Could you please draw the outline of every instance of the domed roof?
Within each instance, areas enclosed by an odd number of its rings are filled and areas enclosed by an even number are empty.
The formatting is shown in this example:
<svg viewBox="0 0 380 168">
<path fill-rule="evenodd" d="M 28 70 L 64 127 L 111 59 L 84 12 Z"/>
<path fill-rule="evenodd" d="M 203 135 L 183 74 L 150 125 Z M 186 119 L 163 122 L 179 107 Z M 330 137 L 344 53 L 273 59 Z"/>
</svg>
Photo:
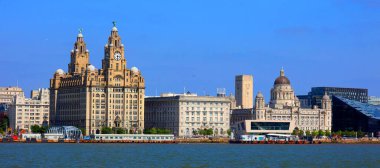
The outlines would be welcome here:
<svg viewBox="0 0 380 168">
<path fill-rule="evenodd" d="M 138 73 L 139 71 L 137 67 L 132 67 L 131 70 L 133 73 Z"/>
<path fill-rule="evenodd" d="M 89 69 L 87 70 L 94 71 L 95 71 L 95 67 L 93 65 L 89 65 L 87 68 Z"/>
<path fill-rule="evenodd" d="M 275 85 L 280 84 L 290 84 L 290 80 L 286 77 L 285 76 L 281 76 L 277 78 L 276 79 L 274 83 Z"/>
<path fill-rule="evenodd" d="M 60 69 L 57 69 L 56 72 L 57 73 L 61 75 L 64 74 L 64 70 Z"/>
<path fill-rule="evenodd" d="M 280 74 L 280 76 L 276 78 L 276 81 L 275 79 L 274 85 L 283 84 L 291 85 L 290 84 L 290 80 L 284 75 L 284 71 L 285 70 L 281 69 Z"/>
<path fill-rule="evenodd" d="M 263 94 L 260 92 L 259 91 L 256 97 L 259 98 L 263 98 Z"/>
<path fill-rule="evenodd" d="M 116 27 L 114 27 L 113 26 L 112 31 L 118 31 Z"/>
</svg>

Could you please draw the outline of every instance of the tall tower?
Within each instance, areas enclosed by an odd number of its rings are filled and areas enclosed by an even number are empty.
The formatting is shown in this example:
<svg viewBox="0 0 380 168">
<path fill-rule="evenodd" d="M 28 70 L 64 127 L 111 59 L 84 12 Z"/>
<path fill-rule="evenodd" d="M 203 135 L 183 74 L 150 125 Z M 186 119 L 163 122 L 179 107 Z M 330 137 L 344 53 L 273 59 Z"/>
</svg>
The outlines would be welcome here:
<svg viewBox="0 0 380 168">
<path fill-rule="evenodd" d="M 116 26 L 116 22 L 113 22 L 113 27 L 111 31 L 111 35 L 109 36 L 107 44 L 105 45 L 104 52 L 105 55 L 103 60 L 102 61 L 102 69 L 104 70 L 104 74 L 107 82 L 107 84 L 114 86 L 119 86 L 124 85 L 123 79 L 124 79 L 126 67 L 126 60 L 124 54 L 124 46 L 121 42 L 121 38 L 118 34 L 118 30 Z"/>
<path fill-rule="evenodd" d="M 83 38 L 82 29 L 80 29 L 78 35 L 77 34 L 77 39 L 74 45 L 74 49 L 72 50 L 71 51 L 71 60 L 69 64 L 68 65 L 68 70 L 69 74 L 74 75 L 76 75 L 81 74 L 85 72 L 87 67 L 89 64 L 89 52 L 86 47 L 86 45 Z"/>
<path fill-rule="evenodd" d="M 96 134 L 101 133 L 102 127 L 108 127 L 121 128 L 133 133 L 143 132 L 144 126 L 144 108 L 145 86 L 145 81 L 140 70 L 136 67 L 132 67 L 131 69 L 127 69 L 124 48 L 114 21 L 110 36 L 104 48 L 104 57 L 102 60 L 102 68 L 96 69 L 93 65 L 89 64 L 89 53 L 83 39 L 82 31 L 80 31 L 71 54 L 68 73 L 65 73 L 62 69 L 58 69 L 54 74 L 50 81 L 50 113 L 51 125 L 60 126 L 71 125 L 85 130 L 84 134 Z"/>
<path fill-rule="evenodd" d="M 259 120 L 264 120 L 265 118 L 265 101 L 263 96 L 261 92 L 258 92 L 258 93 L 255 100 L 255 105 L 256 119 Z"/>
<path fill-rule="evenodd" d="M 325 93 L 325 94 L 322 99 L 322 109 L 326 110 L 325 111 L 325 117 L 324 115 L 325 123 L 325 128 L 323 129 L 327 130 L 331 130 L 332 124 L 332 102 L 329 96 Z"/>
<path fill-rule="evenodd" d="M 253 76 L 251 75 L 239 75 L 235 77 L 235 92 L 236 106 L 242 108 L 253 108 Z"/>
</svg>

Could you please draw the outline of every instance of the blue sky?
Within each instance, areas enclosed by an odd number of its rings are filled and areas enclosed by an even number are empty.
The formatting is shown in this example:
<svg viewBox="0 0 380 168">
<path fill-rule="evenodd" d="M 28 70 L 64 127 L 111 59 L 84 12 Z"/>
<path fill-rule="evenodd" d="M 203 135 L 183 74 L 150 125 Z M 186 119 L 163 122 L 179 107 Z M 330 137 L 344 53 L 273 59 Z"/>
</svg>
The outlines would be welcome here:
<svg viewBox="0 0 380 168">
<path fill-rule="evenodd" d="M 83 32 L 90 54 L 90 62 L 97 68 L 101 67 L 103 49 L 112 28 L 112 21 L 116 21 L 123 42 L 126 47 L 127 67 L 137 66 L 142 72 L 146 80 L 147 96 L 163 92 L 183 92 L 184 87 L 191 92 L 214 95 L 217 88 L 226 88 L 227 93 L 234 92 L 234 76 L 240 74 L 254 74 L 254 92 L 262 91 L 267 100 L 274 80 L 279 74 L 281 67 L 285 68 L 285 73 L 290 79 L 297 94 L 305 94 L 314 86 L 331 86 L 368 88 L 370 95 L 380 96 L 380 72 L 379 68 L 380 56 L 380 1 L 372 0 L 317 0 L 313 1 L 297 0 L 228 1 L 224 0 L 211 1 L 199 0 L 178 0 L 114 1 L 110 2 L 92 1 L 32 1 L 20 1 L 0 0 L 0 44 L 1 72 L 0 86 L 20 85 L 26 92 L 36 88 L 49 87 L 49 81 L 56 69 L 61 68 L 67 71 L 70 55 L 79 28 L 83 28 Z"/>
</svg>

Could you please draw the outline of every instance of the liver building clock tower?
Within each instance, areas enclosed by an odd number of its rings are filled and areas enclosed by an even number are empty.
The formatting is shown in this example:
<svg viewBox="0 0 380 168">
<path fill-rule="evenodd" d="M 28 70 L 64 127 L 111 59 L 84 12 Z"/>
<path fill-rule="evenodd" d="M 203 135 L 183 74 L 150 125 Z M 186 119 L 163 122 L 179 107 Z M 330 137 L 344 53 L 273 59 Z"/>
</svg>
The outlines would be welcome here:
<svg viewBox="0 0 380 168">
<path fill-rule="evenodd" d="M 144 126 L 144 107 L 145 81 L 139 70 L 135 66 L 128 70 L 125 55 L 125 51 L 115 23 L 104 49 L 104 56 L 101 69 L 97 69 L 89 63 L 89 52 L 86 48 L 83 35 L 81 31 L 79 33 L 73 49 L 71 52 L 71 60 L 66 74 L 62 69 L 58 69 L 50 81 L 51 103 L 50 124 L 57 126 L 72 125 L 86 130 L 86 134 L 96 134 L 101 133 L 102 127 L 109 127 L 123 129 L 128 132 L 133 133 L 143 132 Z"/>
</svg>

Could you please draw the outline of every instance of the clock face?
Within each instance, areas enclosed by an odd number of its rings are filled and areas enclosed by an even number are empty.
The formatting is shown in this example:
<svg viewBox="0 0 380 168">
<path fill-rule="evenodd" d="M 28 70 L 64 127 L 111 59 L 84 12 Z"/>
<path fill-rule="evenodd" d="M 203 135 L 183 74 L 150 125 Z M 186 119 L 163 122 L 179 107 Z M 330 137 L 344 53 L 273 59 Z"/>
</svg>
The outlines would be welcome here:
<svg viewBox="0 0 380 168">
<path fill-rule="evenodd" d="M 121 54 L 119 52 L 115 52 L 114 57 L 115 60 L 119 61 L 121 58 Z"/>
</svg>

